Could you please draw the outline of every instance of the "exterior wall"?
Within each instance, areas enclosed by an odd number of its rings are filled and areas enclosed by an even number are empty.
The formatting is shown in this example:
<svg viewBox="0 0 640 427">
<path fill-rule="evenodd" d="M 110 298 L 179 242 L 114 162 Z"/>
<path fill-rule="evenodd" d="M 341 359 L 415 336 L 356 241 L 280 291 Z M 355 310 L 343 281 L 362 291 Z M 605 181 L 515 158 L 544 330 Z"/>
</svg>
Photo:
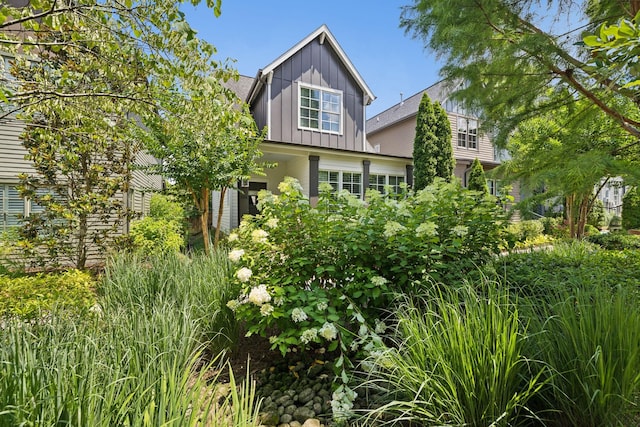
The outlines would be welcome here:
<svg viewBox="0 0 640 427">
<path fill-rule="evenodd" d="M 237 227 L 239 225 L 237 215 L 233 214 L 238 212 L 238 191 L 230 189 L 225 193 L 223 214 L 221 222 L 221 230 L 225 231 L 225 232 Z M 213 191 L 211 198 L 212 225 L 214 228 L 216 224 L 220 201 L 220 191 Z"/>
<path fill-rule="evenodd" d="M 24 127 L 22 123 L 14 119 L 0 120 L 0 182 L 17 182 L 17 176 L 21 173 L 32 173 L 34 170 L 29 162 L 23 158 L 27 152 L 22 145 L 19 137 Z"/>
<path fill-rule="evenodd" d="M 355 151 L 363 151 L 364 108 L 362 91 L 328 43 L 320 44 L 319 39 L 316 38 L 293 55 L 274 70 L 271 86 L 271 115 L 270 140 L 318 147 L 333 148 Z M 302 129 L 298 127 L 299 101 L 299 83 L 307 84 L 316 87 L 342 91 L 342 133 L 338 134 Z M 265 102 L 268 84 L 264 84 L 252 110 L 257 124 L 261 127 L 267 124 L 267 109 Z"/>
</svg>

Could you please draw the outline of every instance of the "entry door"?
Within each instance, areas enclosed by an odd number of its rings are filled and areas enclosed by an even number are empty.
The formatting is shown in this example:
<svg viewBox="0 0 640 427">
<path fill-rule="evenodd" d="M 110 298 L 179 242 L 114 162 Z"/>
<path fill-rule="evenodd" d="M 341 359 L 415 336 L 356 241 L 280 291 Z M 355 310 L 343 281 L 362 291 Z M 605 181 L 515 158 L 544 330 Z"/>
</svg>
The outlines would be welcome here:
<svg viewBox="0 0 640 427">
<path fill-rule="evenodd" d="M 267 189 L 267 184 L 262 182 L 249 182 L 248 187 L 242 187 L 239 196 L 239 204 L 238 208 L 239 222 L 245 214 L 253 215 L 257 215 L 259 212 L 257 208 L 258 196 L 258 191 Z"/>
</svg>

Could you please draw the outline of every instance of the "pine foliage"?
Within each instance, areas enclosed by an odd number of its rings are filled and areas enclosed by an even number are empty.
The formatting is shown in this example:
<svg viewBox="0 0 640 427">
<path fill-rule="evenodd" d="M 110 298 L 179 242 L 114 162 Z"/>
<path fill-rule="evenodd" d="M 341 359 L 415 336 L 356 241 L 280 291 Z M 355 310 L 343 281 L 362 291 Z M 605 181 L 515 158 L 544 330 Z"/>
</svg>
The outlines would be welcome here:
<svg viewBox="0 0 640 427">
<path fill-rule="evenodd" d="M 467 185 L 468 190 L 479 191 L 488 194 L 489 191 L 484 171 L 482 166 L 478 158 L 475 158 L 472 164 Z"/>
</svg>

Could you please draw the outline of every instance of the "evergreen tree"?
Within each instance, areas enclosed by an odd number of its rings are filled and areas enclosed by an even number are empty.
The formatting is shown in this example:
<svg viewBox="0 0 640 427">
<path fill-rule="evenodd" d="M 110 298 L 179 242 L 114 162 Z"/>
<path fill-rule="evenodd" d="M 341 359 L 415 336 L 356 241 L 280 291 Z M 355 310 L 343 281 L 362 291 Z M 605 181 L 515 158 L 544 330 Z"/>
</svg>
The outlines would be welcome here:
<svg viewBox="0 0 640 427">
<path fill-rule="evenodd" d="M 636 229 L 640 228 L 640 194 L 637 188 L 634 188 L 627 192 L 623 198 L 622 213 L 622 227 L 625 229 Z"/>
<path fill-rule="evenodd" d="M 418 111 L 413 151 L 414 167 L 414 188 L 418 190 L 424 188 L 433 182 L 436 177 L 441 177 L 450 182 L 453 169 L 453 159 L 451 143 L 451 132 L 449 123 L 446 113 L 438 103 L 432 103 L 428 95 L 424 92 Z"/>
<path fill-rule="evenodd" d="M 482 166 L 478 158 L 475 158 L 472 164 L 469 176 L 467 187 L 469 190 L 478 191 L 488 194 L 489 191 L 484 171 Z"/>
</svg>

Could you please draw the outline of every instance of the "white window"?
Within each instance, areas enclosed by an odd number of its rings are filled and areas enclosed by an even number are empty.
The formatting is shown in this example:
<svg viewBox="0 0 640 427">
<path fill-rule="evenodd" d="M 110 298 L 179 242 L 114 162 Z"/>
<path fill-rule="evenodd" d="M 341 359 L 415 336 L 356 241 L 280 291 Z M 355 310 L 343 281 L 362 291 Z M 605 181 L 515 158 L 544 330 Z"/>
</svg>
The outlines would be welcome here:
<svg viewBox="0 0 640 427">
<path fill-rule="evenodd" d="M 342 189 L 346 190 L 360 199 L 362 195 L 362 173 L 332 171 L 320 170 L 319 172 L 318 179 L 319 183 L 329 183 L 335 191 Z"/>
<path fill-rule="evenodd" d="M 324 132 L 335 133 L 341 133 L 342 113 L 342 93 L 338 91 L 308 87 L 300 85 L 299 88 L 299 127 L 305 129 L 319 130 Z"/>
<path fill-rule="evenodd" d="M 25 210 L 26 204 L 25 199 L 20 196 L 16 187 L 12 185 L 4 184 L 0 184 L 0 226 L 1 224 L 0 231 L 5 231 L 10 228 L 20 225 L 21 219 L 25 214 Z"/>
<path fill-rule="evenodd" d="M 498 180 L 489 179 L 487 182 L 489 193 L 490 194 L 494 196 L 500 196 L 500 192 L 499 185 L 500 181 Z"/>
<path fill-rule="evenodd" d="M 477 120 L 460 117 L 459 116 L 458 120 L 457 143 L 458 147 L 461 147 L 473 149 L 477 149 L 478 128 L 478 124 Z"/>
<path fill-rule="evenodd" d="M 369 174 L 369 188 L 374 189 L 382 193 L 386 193 L 386 187 L 387 185 L 391 187 L 391 192 L 397 194 L 401 192 L 400 184 L 405 182 L 404 176 L 389 175 Z"/>
</svg>

